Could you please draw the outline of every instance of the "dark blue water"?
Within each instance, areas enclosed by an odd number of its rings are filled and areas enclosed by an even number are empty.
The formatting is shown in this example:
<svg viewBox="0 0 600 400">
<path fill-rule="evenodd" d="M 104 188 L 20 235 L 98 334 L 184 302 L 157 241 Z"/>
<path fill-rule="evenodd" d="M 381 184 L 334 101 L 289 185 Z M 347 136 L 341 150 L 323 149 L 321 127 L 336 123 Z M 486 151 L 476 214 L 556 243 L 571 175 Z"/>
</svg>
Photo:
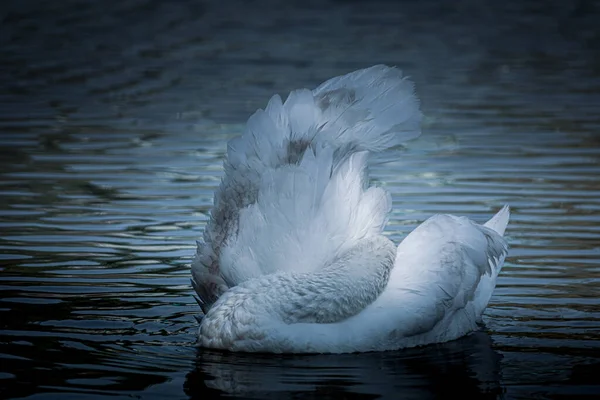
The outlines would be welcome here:
<svg viewBox="0 0 600 400">
<path fill-rule="evenodd" d="M 0 398 L 56 399 L 139 398 L 185 398 L 227 394 L 247 398 L 385 398 L 428 399 L 476 395 L 482 398 L 593 398 L 600 395 L 600 92 L 600 4 L 590 1 L 419 2 L 301 1 L 160 2 L 155 0 L 93 1 L 28 1 L 3 3 L 0 14 Z M 240 132 L 247 117 L 274 93 L 284 94 L 297 87 L 313 87 L 327 78 L 378 63 L 397 65 L 415 80 L 425 116 L 423 136 L 406 148 L 383 154 L 372 167 L 373 179 L 393 193 L 394 209 L 387 232 L 396 242 L 433 213 L 448 212 L 483 221 L 507 202 L 514 211 L 507 233 L 511 250 L 485 318 L 486 329 L 456 342 L 403 351 L 335 356 L 285 356 L 230 354 L 195 348 L 195 315 L 198 311 L 189 282 L 189 263 L 205 223 L 220 176 L 226 141 Z"/>
</svg>

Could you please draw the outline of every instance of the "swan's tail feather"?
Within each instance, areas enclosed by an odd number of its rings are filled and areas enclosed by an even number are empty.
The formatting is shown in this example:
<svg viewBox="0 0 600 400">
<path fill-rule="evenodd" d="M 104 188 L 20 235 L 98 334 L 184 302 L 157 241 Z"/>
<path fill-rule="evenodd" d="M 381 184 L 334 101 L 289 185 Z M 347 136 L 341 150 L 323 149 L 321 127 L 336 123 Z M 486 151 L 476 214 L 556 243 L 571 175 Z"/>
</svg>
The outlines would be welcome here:
<svg viewBox="0 0 600 400">
<path fill-rule="evenodd" d="M 510 209 L 508 205 L 506 205 L 501 209 L 490 219 L 483 225 L 493 230 L 502 236 L 503 236 L 506 228 L 508 224 L 510 216 Z"/>
<path fill-rule="evenodd" d="M 380 151 L 420 135 L 421 114 L 412 83 L 403 76 L 399 70 L 380 65 L 331 79 L 312 91 L 305 89 L 293 91 L 284 103 L 278 95 L 272 97 L 264 111 L 260 109 L 250 118 L 242 135 L 229 142 L 224 167 L 225 175 L 215 195 L 214 206 L 192 266 L 192 278 L 195 290 L 206 309 L 227 289 L 253 277 L 282 270 L 299 271 L 318 268 L 363 236 L 382 232 L 391 204 L 390 196 L 380 188 L 368 188 L 367 163 L 368 152 Z"/>
</svg>

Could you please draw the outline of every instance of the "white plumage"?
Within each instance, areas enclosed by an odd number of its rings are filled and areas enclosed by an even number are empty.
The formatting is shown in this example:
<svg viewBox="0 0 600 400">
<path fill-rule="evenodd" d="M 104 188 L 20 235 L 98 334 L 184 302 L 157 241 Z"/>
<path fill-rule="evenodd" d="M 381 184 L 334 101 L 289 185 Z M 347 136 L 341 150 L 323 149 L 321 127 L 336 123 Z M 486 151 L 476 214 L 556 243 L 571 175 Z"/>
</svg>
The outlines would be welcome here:
<svg viewBox="0 0 600 400">
<path fill-rule="evenodd" d="M 397 248 L 382 233 L 391 208 L 391 198 L 385 190 L 369 185 L 367 169 L 368 155 L 417 137 L 420 133 L 421 114 L 412 84 L 397 69 L 379 65 L 328 80 L 313 91 L 303 89 L 292 92 L 283 104 L 279 96 L 272 97 L 265 110 L 258 110 L 249 120 L 243 135 L 229 142 L 225 164 L 225 175 L 215 196 L 214 207 L 192 266 L 192 281 L 205 314 L 199 329 L 199 342 L 202 346 L 240 351 L 295 352 L 343 352 L 387 350 L 455 339 L 475 329 L 490 298 L 508 248 L 502 236 L 508 222 L 509 212 L 506 206 L 483 226 L 464 218 L 445 215 L 433 216 L 408 235 Z"/>
</svg>

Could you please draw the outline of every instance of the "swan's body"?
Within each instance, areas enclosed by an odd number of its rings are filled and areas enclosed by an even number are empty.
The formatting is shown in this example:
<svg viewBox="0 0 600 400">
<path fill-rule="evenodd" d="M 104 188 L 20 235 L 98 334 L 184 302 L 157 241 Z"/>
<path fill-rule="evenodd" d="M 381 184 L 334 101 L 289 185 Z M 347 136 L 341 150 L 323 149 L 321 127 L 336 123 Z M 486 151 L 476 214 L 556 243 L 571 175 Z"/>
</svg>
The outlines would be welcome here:
<svg viewBox="0 0 600 400">
<path fill-rule="evenodd" d="M 369 186 L 366 169 L 368 155 L 419 136 L 421 115 L 412 85 L 397 69 L 377 66 L 328 80 L 313 91 L 301 90 L 292 92 L 284 104 L 277 95 L 271 99 L 265 111 L 260 110 L 249 119 L 244 135 L 230 142 L 225 163 L 225 176 L 215 196 L 215 204 L 192 266 L 193 283 L 205 314 L 199 329 L 199 344 L 206 347 L 242 351 L 306 353 L 310 352 L 331 353 L 388 350 L 456 339 L 476 329 L 491 296 L 508 248 L 502 236 L 510 215 L 506 206 L 483 226 L 464 218 L 445 215 L 434 215 L 408 235 L 397 247 L 382 234 L 391 206 L 390 195 L 382 189 Z"/>
</svg>

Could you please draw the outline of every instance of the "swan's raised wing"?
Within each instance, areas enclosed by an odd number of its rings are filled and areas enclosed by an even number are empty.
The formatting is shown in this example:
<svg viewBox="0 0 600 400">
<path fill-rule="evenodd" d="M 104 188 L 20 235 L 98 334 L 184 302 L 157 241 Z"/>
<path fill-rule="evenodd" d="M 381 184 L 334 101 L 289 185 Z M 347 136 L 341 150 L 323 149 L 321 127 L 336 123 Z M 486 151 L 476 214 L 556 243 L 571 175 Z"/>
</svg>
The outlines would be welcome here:
<svg viewBox="0 0 600 400">
<path fill-rule="evenodd" d="M 466 218 L 447 215 L 437 215 L 430 218 L 418 227 L 405 238 L 398 247 L 395 265 L 385 294 L 392 297 L 387 301 L 398 302 L 400 317 L 396 320 L 405 321 L 398 332 L 404 337 L 419 335 L 436 330 L 443 334 L 450 333 L 456 327 L 474 326 L 479 320 L 490 299 L 495 286 L 496 279 L 501 269 L 507 254 L 507 244 L 502 235 L 508 222 L 509 208 L 505 207 L 486 224 L 480 225 Z"/>
<path fill-rule="evenodd" d="M 366 156 L 358 153 L 379 151 L 419 136 L 421 115 L 412 84 L 398 69 L 378 65 L 328 80 L 313 91 L 305 89 L 293 91 L 284 103 L 276 94 L 264 110 L 259 110 L 250 118 L 242 135 L 228 143 L 224 177 L 215 195 L 214 206 L 192 265 L 192 282 L 205 312 L 228 288 L 252 278 L 297 266 L 313 263 L 314 248 L 308 247 L 310 239 L 300 243 L 285 239 L 311 233 L 304 221 L 319 213 L 314 205 L 327 203 L 335 210 L 331 215 L 343 214 L 352 206 L 357 206 L 347 214 L 372 215 L 378 220 L 389 199 L 379 190 L 367 190 L 368 182 L 364 168 L 358 166 Z M 313 238 L 335 253 L 341 251 L 326 240 L 337 235 L 341 223 L 332 223 L 333 231 L 321 232 Z M 379 223 L 352 225 L 350 231 L 365 231 Z M 268 226 L 261 231 L 247 226 L 248 222 Z M 359 182 L 365 186 L 334 184 L 336 179 L 340 182 Z M 372 199 L 363 202 L 347 201 L 347 197 Z M 371 204 L 377 209 L 371 212 L 358 204 Z M 282 238 L 286 243 L 284 247 L 276 245 Z M 357 187 L 361 193 L 355 197 Z"/>
</svg>

